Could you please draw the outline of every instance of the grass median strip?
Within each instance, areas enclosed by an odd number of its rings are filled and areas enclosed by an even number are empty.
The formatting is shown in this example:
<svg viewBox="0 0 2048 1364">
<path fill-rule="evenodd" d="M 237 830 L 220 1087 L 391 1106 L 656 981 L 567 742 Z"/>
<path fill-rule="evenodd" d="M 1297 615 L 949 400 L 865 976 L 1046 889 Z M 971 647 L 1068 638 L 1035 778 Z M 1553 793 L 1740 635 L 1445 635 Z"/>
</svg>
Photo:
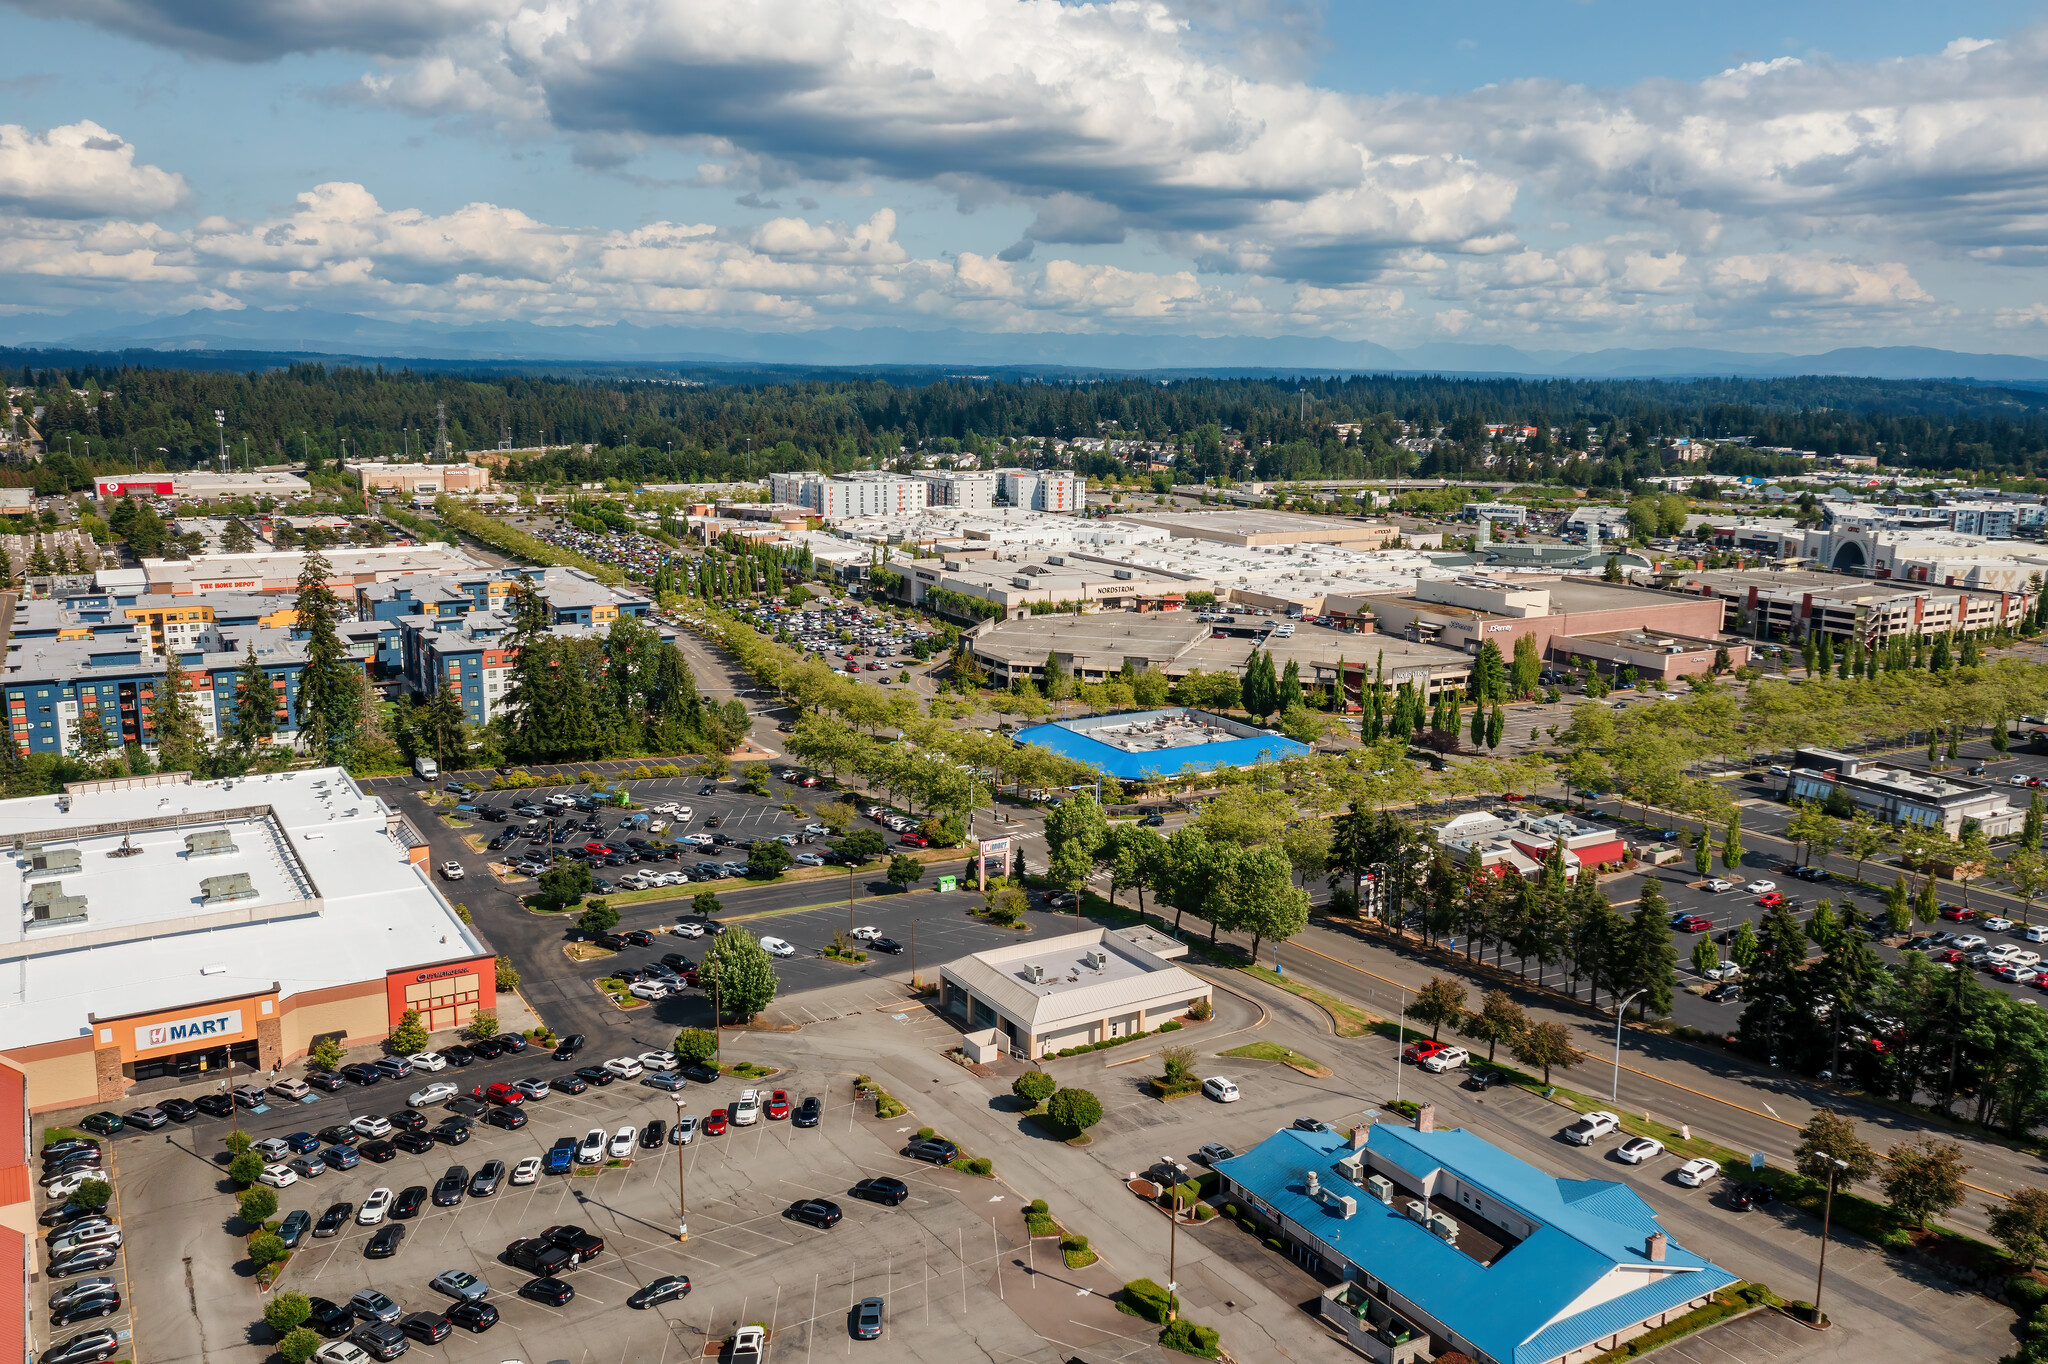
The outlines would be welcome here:
<svg viewBox="0 0 2048 1364">
<path fill-rule="evenodd" d="M 1219 1053 L 1225 1056 L 1262 1060 L 1280 1063 L 1308 1075 L 1322 1077 L 1332 1073 L 1329 1069 L 1314 1059 L 1275 1043 L 1261 1041 L 1247 1044 Z"/>
<path fill-rule="evenodd" d="M 1316 1004 L 1331 1016 L 1336 1034 L 1340 1036 L 1360 1036 L 1372 1031 L 1378 1021 L 1375 1016 L 1324 991 L 1289 980 L 1268 968 L 1259 966 L 1239 967 L 1242 972 Z"/>
</svg>

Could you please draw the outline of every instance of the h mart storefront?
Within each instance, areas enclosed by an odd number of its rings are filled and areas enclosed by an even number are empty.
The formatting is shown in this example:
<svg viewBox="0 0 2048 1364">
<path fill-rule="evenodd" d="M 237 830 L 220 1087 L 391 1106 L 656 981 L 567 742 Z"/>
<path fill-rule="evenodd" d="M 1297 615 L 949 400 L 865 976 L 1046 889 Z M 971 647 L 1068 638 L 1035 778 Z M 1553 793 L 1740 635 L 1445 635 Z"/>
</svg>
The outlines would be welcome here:
<svg viewBox="0 0 2048 1364">
<path fill-rule="evenodd" d="M 372 980 L 281 996 L 278 983 L 261 992 L 196 1001 L 173 1009 L 105 1017 L 89 1014 L 78 1036 L 6 1053 L 28 1073 L 31 1107 L 38 1113 L 93 1103 L 114 1104 L 124 1101 L 135 1086 L 168 1079 L 190 1081 L 228 1067 L 266 1074 L 306 1055 L 317 1039 L 331 1035 L 350 1047 L 384 1041 L 409 1009 L 417 1009 L 429 1030 L 444 1031 L 465 1025 L 478 1011 L 496 1007 L 494 958 L 487 955 L 395 970 Z"/>
</svg>

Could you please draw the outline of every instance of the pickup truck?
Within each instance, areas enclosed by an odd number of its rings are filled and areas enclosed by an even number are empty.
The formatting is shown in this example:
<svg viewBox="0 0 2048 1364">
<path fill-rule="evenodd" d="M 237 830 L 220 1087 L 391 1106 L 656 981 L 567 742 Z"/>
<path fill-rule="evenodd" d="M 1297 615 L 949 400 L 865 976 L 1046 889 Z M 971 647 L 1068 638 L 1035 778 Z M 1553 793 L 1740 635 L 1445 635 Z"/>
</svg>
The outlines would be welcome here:
<svg viewBox="0 0 2048 1364">
<path fill-rule="evenodd" d="M 538 1277 L 553 1276 L 572 1267 L 576 1263 L 574 1253 L 539 1237 L 517 1239 L 506 1247 L 505 1257 L 508 1262 Z"/>
</svg>

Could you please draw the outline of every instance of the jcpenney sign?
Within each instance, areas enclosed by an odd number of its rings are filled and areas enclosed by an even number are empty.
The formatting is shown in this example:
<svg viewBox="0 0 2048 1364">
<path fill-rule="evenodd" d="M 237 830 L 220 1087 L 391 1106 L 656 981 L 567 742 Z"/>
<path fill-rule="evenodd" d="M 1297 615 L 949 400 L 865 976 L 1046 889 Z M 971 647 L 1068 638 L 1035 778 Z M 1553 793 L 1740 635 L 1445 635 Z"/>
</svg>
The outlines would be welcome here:
<svg viewBox="0 0 2048 1364">
<path fill-rule="evenodd" d="M 218 1013 L 140 1026 L 135 1029 L 135 1048 L 138 1052 L 178 1045 L 195 1045 L 236 1036 L 242 1031 L 242 1011 L 235 1009 Z"/>
</svg>

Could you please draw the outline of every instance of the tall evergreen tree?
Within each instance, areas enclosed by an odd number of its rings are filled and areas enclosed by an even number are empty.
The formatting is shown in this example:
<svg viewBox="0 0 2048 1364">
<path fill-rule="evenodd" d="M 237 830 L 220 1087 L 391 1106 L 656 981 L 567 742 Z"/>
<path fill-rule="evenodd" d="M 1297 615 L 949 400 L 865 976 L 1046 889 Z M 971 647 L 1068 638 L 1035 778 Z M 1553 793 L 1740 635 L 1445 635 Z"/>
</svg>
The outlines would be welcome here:
<svg viewBox="0 0 2048 1364">
<path fill-rule="evenodd" d="M 1289 659 L 1279 682 L 1276 710 L 1283 712 L 1303 705 L 1304 697 L 1298 660 Z"/>
<path fill-rule="evenodd" d="M 157 681 L 147 710 L 161 769 L 165 771 L 198 771 L 205 754 L 204 730 L 193 699 L 191 683 L 176 655 L 167 655 L 165 673 Z"/>
<path fill-rule="evenodd" d="M 298 724 L 302 744 L 321 762 L 346 764 L 353 747 L 361 709 L 361 668 L 348 654 L 338 634 L 339 606 L 328 581 L 333 569 L 323 556 L 316 551 L 307 553 L 299 575 L 294 634 L 305 641 L 306 655 L 298 686 Z"/>
<path fill-rule="evenodd" d="M 269 676 L 260 663 L 252 640 L 248 645 L 243 662 L 236 675 L 237 692 L 229 739 L 245 764 L 258 746 L 275 733 L 275 693 Z"/>
<path fill-rule="evenodd" d="M 1498 702 L 1493 708 L 1487 720 L 1485 739 L 1488 748 L 1498 748 L 1504 732 L 1504 709 Z"/>
<path fill-rule="evenodd" d="M 1631 921 L 1628 935 L 1625 992 L 1643 991 L 1638 1001 L 1639 1017 L 1645 1017 L 1652 1011 L 1668 1017 L 1673 1001 L 1677 955 L 1667 909 L 1660 892 L 1654 897 L 1646 892 L 1652 882 L 1646 882 L 1646 890 Z"/>
</svg>

